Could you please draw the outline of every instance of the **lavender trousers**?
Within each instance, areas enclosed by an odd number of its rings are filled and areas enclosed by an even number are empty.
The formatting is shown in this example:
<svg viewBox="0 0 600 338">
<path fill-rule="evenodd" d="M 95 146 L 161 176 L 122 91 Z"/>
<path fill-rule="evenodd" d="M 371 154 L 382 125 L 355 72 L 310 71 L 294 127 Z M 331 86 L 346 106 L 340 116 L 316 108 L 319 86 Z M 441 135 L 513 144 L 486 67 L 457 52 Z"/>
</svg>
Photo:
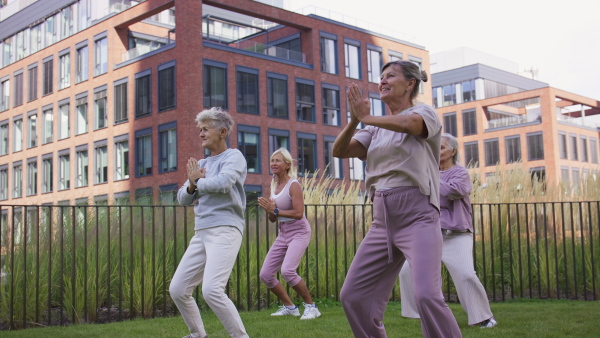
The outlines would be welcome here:
<svg viewBox="0 0 600 338">
<path fill-rule="evenodd" d="M 361 243 L 350 267 L 340 294 L 342 305 L 355 337 L 387 337 L 382 320 L 389 298 L 401 268 L 406 260 L 410 263 L 415 298 L 421 317 L 422 332 L 425 337 L 461 337 L 461 332 L 451 311 L 445 302 L 441 290 L 441 266 L 442 240 L 438 210 L 429 203 L 429 197 L 422 194 L 417 187 L 400 187 L 375 192 L 373 204 L 373 223 L 367 234 Z"/>
<path fill-rule="evenodd" d="M 307 219 L 304 217 L 299 220 L 283 222 L 279 222 L 279 233 L 272 246 L 266 256 L 259 276 L 263 283 L 270 289 L 274 288 L 280 282 L 274 275 L 281 269 L 282 278 L 292 287 L 299 283 L 302 279 L 297 273 L 297 268 L 304 253 L 309 244 L 311 236 L 311 229 Z"/>
</svg>

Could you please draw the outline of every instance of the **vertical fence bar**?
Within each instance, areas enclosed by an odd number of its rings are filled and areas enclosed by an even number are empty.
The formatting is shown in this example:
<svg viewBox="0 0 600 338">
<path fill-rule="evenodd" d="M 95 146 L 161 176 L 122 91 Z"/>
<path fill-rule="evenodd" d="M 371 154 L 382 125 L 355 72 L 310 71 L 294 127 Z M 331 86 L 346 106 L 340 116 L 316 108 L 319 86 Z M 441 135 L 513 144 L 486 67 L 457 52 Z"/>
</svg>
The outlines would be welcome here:
<svg viewBox="0 0 600 338">
<path fill-rule="evenodd" d="M 489 203 L 488 208 L 489 227 L 490 249 L 491 274 L 492 284 L 492 288 L 493 300 L 496 301 L 496 280 L 495 275 L 494 252 L 494 243 L 493 220 L 493 205 Z"/>
<path fill-rule="evenodd" d="M 162 205 L 164 206 L 160 206 L 160 210 L 162 210 L 162 226 L 163 224 L 162 233 L 163 236 L 162 241 L 162 277 L 163 275 L 161 286 L 162 284 L 162 304 L 163 302 L 162 316 L 165 317 L 166 315 L 166 311 L 167 295 L 166 297 L 167 283 L 166 268 L 167 262 L 166 245 L 167 247 L 166 232 L 166 206 Z"/>
<path fill-rule="evenodd" d="M 539 243 L 538 218 L 537 208 L 537 204 L 534 203 L 533 205 L 534 219 L 535 235 L 535 239 L 537 270 L 538 292 L 538 297 L 541 297 L 541 268 Z"/>
<path fill-rule="evenodd" d="M 547 216 L 546 203 L 542 203 L 542 207 L 544 223 L 544 241 L 546 253 L 545 257 L 546 257 L 545 261 L 546 265 L 546 270 L 547 292 L 547 297 L 550 297 L 550 280 L 549 261 L 549 257 L 548 238 L 547 229 L 548 225 L 547 220 Z"/>
<path fill-rule="evenodd" d="M 130 292 L 129 296 L 130 302 L 130 319 L 133 320 L 135 312 L 134 309 L 134 302 L 133 298 L 134 292 L 134 261 L 135 251 L 133 239 L 134 236 L 133 208 L 130 204 L 128 207 L 129 213 L 129 243 L 130 249 L 129 247 L 130 256 L 129 260 L 130 266 L 130 276 L 129 274 L 130 282 Z M 174 230 L 176 227 L 174 225 Z M 176 267 L 176 264 L 173 265 Z"/>
<path fill-rule="evenodd" d="M 564 261 L 565 281 L 566 299 L 570 298 L 569 297 L 569 293 L 570 289 L 569 287 L 568 266 L 568 251 L 566 245 L 567 240 L 566 236 L 565 221 L 565 202 L 561 202 L 561 206 L 562 228 L 562 239 L 563 247 Z"/>
<path fill-rule="evenodd" d="M 589 233 L 591 246 L 590 247 L 591 249 L 590 254 L 592 273 L 592 284 L 593 296 L 593 300 L 597 300 L 596 285 L 596 278 L 595 265 L 594 254 L 593 247 L 594 249 L 593 229 L 592 222 L 593 222 L 592 218 L 591 205 L 589 215 L 590 218 L 589 227 L 590 228 Z M 600 226 L 600 202 L 596 202 L 597 207 L 597 211 L 596 215 L 597 217 L 598 223 Z"/>
<path fill-rule="evenodd" d="M 38 222 L 36 222 L 36 261 L 35 265 L 36 265 L 35 298 L 35 323 L 40 323 L 39 316 L 39 293 L 40 283 L 39 285 L 40 279 L 40 234 L 41 228 L 40 226 L 42 218 L 41 215 L 43 212 L 43 207 L 37 207 Z M 0 234 L 2 231 L 1 220 L 0 222 Z M 2 242 L 0 236 L 0 244 Z M 0 283 L 1 286 L 1 280 Z"/>
<path fill-rule="evenodd" d="M 347 216 L 346 209 L 346 205 L 343 206 L 344 214 L 343 230 L 344 238 L 344 276 L 347 274 L 348 270 L 347 243 L 347 219 L 346 214 Z"/>
<path fill-rule="evenodd" d="M 552 229 L 553 229 L 554 247 L 555 272 L 556 284 L 556 291 L 557 299 L 560 299 L 560 292 L 559 273 L 558 256 L 557 235 L 556 228 L 557 224 L 556 215 L 555 203 L 551 203 L 552 211 L 552 220 L 553 224 Z"/>
<path fill-rule="evenodd" d="M 488 287 L 487 286 L 486 262 L 485 247 L 485 233 L 484 214 L 483 216 L 484 209 L 483 205 L 480 205 L 480 229 L 481 233 L 482 257 L 482 269 L 483 269 L 482 273 L 484 281 L 484 286 Z"/>
<path fill-rule="evenodd" d="M 330 277 L 329 268 L 329 261 L 328 256 L 329 258 L 328 237 L 328 207 L 326 204 L 324 207 L 324 231 L 325 253 L 325 298 L 329 298 L 329 281 Z"/>
<path fill-rule="evenodd" d="M 517 202 L 516 206 L 517 228 L 517 232 L 518 236 L 517 237 L 518 255 L 519 265 L 518 263 L 519 269 L 519 281 L 520 293 L 520 297 L 523 298 L 523 267 L 521 242 L 521 221 L 519 204 Z"/>
<path fill-rule="evenodd" d="M 83 253 L 84 271 L 83 275 L 84 283 L 84 306 L 83 317 L 89 322 L 88 306 L 88 279 L 87 275 L 88 271 L 87 258 L 88 260 L 87 253 L 87 225 L 88 227 L 87 221 L 88 207 L 79 207 L 84 210 L 83 215 L 83 225 L 82 227 L 83 231 L 84 255 Z"/>
<path fill-rule="evenodd" d="M 64 325 L 64 314 L 63 314 L 65 306 L 64 305 L 64 255 L 64 235 L 65 237 L 64 230 L 65 225 L 64 222 L 64 206 L 59 206 L 59 211 L 60 239 L 59 244 L 60 242 L 60 268 L 59 283 L 60 315 L 60 321 L 61 325 Z"/>
<path fill-rule="evenodd" d="M 314 239 L 315 237 L 315 282 L 316 290 L 315 292 L 316 298 L 319 298 L 319 240 L 318 217 L 318 206 L 314 206 L 315 210 L 314 214 L 315 234 Z M 307 266 L 307 277 L 308 275 L 308 264 Z M 307 261 L 308 263 L 308 258 Z"/>
<path fill-rule="evenodd" d="M 499 239 L 500 257 L 500 263 L 501 286 L 502 296 L 501 294 L 502 301 L 505 301 L 505 288 L 504 265 L 504 251 L 502 237 L 502 221 L 501 223 L 502 215 L 502 204 L 498 204 L 498 233 Z"/>
<path fill-rule="evenodd" d="M 152 318 L 155 318 L 156 314 L 156 269 L 157 271 L 156 264 L 156 233 L 155 210 L 156 212 L 155 206 L 150 206 L 151 214 L 151 248 L 152 280 Z"/>
<path fill-rule="evenodd" d="M 76 296 L 76 286 L 77 288 L 76 272 L 77 268 L 76 255 L 77 250 L 76 249 L 76 216 L 74 206 L 68 206 L 71 214 L 72 226 L 72 268 L 71 276 L 72 282 L 72 315 L 71 320 L 72 318 L 72 323 L 76 323 L 76 305 L 78 300 Z"/>
<path fill-rule="evenodd" d="M 579 211 L 580 236 L 581 246 L 581 252 L 582 256 L 581 260 L 582 268 L 582 280 L 583 292 L 584 300 L 587 300 L 587 287 L 586 278 L 585 255 L 585 243 L 584 234 L 585 234 L 583 218 L 583 210 L 582 203 L 578 203 Z"/>
<path fill-rule="evenodd" d="M 526 220 L 525 224 L 526 228 L 527 260 L 528 277 L 529 293 L 529 297 L 532 298 L 533 296 L 532 290 L 531 267 L 531 255 L 530 244 L 531 240 L 530 239 L 529 218 L 529 211 L 528 204 L 526 203 L 524 204 L 525 210 L 525 220 Z"/>
<path fill-rule="evenodd" d="M 511 208 L 512 204 L 507 204 L 507 235 L 509 247 L 509 253 L 510 277 L 509 275 L 510 281 L 510 286 L 511 298 L 515 300 L 514 285 L 514 279 L 515 279 L 513 267 L 514 266 L 513 255 L 513 240 L 511 216 Z"/>
<path fill-rule="evenodd" d="M 338 255 L 337 226 L 337 206 L 334 206 L 334 214 L 333 219 L 336 220 L 333 225 L 334 237 L 333 235 L 334 241 L 334 248 L 335 246 L 334 255 L 334 264 L 335 269 L 334 270 L 335 296 L 335 300 L 339 302 L 339 297 L 338 276 Z"/>
<path fill-rule="evenodd" d="M 29 212 L 28 207 L 25 207 L 23 227 L 23 316 L 22 318 L 23 322 L 22 327 L 26 329 L 27 315 L 27 274 L 28 276 L 27 269 L 27 250 L 28 234 Z"/>
<path fill-rule="evenodd" d="M 569 202 L 570 207 L 571 221 L 571 235 L 573 262 L 573 273 L 574 291 L 574 295 L 576 300 L 578 297 L 578 287 L 577 278 L 578 280 L 577 271 L 577 266 L 576 251 L 575 253 L 576 247 L 575 239 L 576 235 L 576 230 L 574 221 L 573 208 L 573 202 Z"/>
<path fill-rule="evenodd" d="M 11 328 L 15 328 L 14 323 L 14 302 L 15 292 L 14 288 L 15 280 L 14 282 L 15 276 L 14 270 L 15 264 L 15 253 L 16 221 L 15 208 L 16 207 L 12 206 L 12 216 L 11 247 L 10 251 L 11 269 L 10 294 L 9 318 L 10 318 L 9 322 Z M 49 304 L 48 309 L 50 315 L 50 295 L 47 303 Z M 51 255 L 48 256 L 51 257 Z M 50 293 L 50 287 L 49 290 Z"/>
<path fill-rule="evenodd" d="M 118 228 L 118 252 L 119 250 L 118 268 L 119 274 L 118 279 L 119 283 L 118 292 L 118 317 L 119 321 L 122 321 L 123 309 L 123 294 L 122 290 L 123 280 L 123 243 L 122 245 L 123 233 L 122 210 L 121 206 L 116 206 L 117 210 Z M 113 214 L 109 212 L 109 215 Z"/>
</svg>

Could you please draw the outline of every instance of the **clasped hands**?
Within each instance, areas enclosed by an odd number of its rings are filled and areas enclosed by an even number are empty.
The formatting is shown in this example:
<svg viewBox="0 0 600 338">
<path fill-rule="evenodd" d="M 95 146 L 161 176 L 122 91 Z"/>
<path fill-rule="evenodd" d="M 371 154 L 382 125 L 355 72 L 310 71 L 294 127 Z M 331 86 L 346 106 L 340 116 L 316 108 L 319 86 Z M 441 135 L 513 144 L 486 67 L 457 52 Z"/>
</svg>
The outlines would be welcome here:
<svg viewBox="0 0 600 338">
<path fill-rule="evenodd" d="M 189 181 L 189 186 L 191 190 L 195 190 L 196 188 L 196 181 L 201 178 L 205 178 L 206 176 L 206 168 L 199 168 L 198 166 L 198 162 L 199 161 L 192 157 L 188 160 L 186 167 Z"/>
<path fill-rule="evenodd" d="M 347 95 L 349 103 L 349 108 L 351 115 L 351 119 L 352 119 L 361 123 L 363 118 L 370 115 L 370 111 L 371 109 L 370 104 L 370 100 L 367 98 L 363 98 L 362 92 L 360 88 L 356 83 L 352 83 L 349 87 L 347 91 Z"/>
<path fill-rule="evenodd" d="M 268 199 L 264 197 L 259 197 L 258 199 L 258 203 L 260 207 L 261 207 L 270 214 L 273 214 L 276 207 L 276 205 L 274 201 L 270 198 Z"/>
</svg>

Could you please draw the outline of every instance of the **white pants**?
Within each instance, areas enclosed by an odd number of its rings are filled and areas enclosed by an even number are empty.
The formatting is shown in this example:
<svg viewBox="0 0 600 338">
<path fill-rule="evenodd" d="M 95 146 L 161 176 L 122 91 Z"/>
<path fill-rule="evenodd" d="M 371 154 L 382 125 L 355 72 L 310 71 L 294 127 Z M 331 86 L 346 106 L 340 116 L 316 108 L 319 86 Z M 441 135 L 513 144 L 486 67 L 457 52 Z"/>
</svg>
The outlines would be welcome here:
<svg viewBox="0 0 600 338">
<path fill-rule="evenodd" d="M 179 264 L 170 284 L 169 292 L 180 312 L 193 337 L 203 337 L 208 336 L 204 328 L 199 309 L 192 295 L 194 289 L 202 282 L 202 296 L 232 337 L 248 337 L 238 312 L 232 301 L 228 298 L 224 291 L 241 245 L 242 235 L 236 227 L 230 226 L 218 226 L 200 230 L 197 230 Z"/>
<path fill-rule="evenodd" d="M 467 233 L 454 233 L 450 235 L 443 235 L 442 259 L 442 263 L 446 266 L 455 285 L 461 305 L 468 314 L 468 325 L 474 325 L 493 317 L 490 307 L 486 292 L 477 275 L 474 269 L 472 252 L 473 246 L 473 234 L 469 232 Z M 406 261 L 400 273 L 401 304 L 402 316 L 410 318 L 419 318 L 419 314 L 416 306 L 410 274 L 410 267 Z"/>
</svg>

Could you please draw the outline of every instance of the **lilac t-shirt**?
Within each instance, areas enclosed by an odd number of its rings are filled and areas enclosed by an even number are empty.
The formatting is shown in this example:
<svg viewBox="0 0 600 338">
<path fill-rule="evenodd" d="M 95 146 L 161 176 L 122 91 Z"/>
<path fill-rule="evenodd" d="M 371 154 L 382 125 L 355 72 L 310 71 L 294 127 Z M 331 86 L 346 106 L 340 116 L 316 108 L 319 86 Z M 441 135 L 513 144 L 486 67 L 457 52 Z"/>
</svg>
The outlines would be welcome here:
<svg viewBox="0 0 600 338">
<path fill-rule="evenodd" d="M 439 159 L 441 136 L 441 123 L 435 111 L 430 105 L 421 104 L 402 111 L 400 115 L 418 114 L 422 116 L 428 132 L 427 138 L 416 136 L 372 126 L 368 126 L 364 129 L 358 131 L 353 137 L 367 149 L 366 166 L 366 186 L 370 195 L 377 190 L 406 186 L 412 186 L 419 187 L 421 193 L 430 197 L 430 203 L 439 209 Z"/>
<path fill-rule="evenodd" d="M 459 165 L 455 165 L 451 168 L 444 171 L 440 171 L 440 203 L 441 209 L 440 218 L 441 228 L 451 230 L 469 230 L 473 233 L 472 214 L 472 210 L 470 202 L 470 193 L 472 189 L 471 179 L 466 168 Z"/>
</svg>

